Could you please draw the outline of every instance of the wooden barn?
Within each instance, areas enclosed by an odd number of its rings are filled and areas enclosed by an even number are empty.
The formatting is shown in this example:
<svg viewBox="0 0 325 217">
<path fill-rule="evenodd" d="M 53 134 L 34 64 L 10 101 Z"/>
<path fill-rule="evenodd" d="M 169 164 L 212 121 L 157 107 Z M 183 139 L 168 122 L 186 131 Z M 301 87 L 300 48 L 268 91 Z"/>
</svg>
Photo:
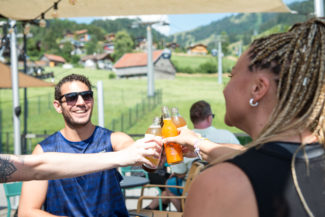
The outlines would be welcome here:
<svg viewBox="0 0 325 217">
<path fill-rule="evenodd" d="M 193 55 L 206 55 L 208 54 L 208 50 L 206 45 L 202 44 L 198 44 L 191 46 L 187 48 L 187 53 Z"/>
<path fill-rule="evenodd" d="M 119 78 L 135 78 L 146 77 L 148 69 L 147 66 L 147 53 L 126 53 L 114 64 L 113 70 Z M 163 50 L 158 50 L 153 52 L 153 60 L 155 79 L 175 79 L 176 70 L 170 59 L 170 55 L 167 59 Z"/>
<path fill-rule="evenodd" d="M 41 58 L 40 60 L 45 62 L 47 66 L 53 67 L 59 65 L 66 63 L 66 61 L 63 57 L 51 54 L 44 54 Z"/>
</svg>

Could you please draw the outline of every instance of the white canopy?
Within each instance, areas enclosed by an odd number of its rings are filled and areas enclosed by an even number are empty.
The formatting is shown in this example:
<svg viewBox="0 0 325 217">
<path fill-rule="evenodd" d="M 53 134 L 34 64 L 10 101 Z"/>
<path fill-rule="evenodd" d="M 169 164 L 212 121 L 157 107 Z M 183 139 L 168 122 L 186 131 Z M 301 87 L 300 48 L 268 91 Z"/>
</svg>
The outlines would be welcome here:
<svg viewBox="0 0 325 217">
<path fill-rule="evenodd" d="M 70 4 L 68 0 L 61 0 L 58 6 L 58 13 L 60 18 L 81 17 L 129 15 L 171 14 L 188 14 L 211 13 L 240 12 L 290 12 L 287 6 L 280 0 L 162 0 L 77 0 L 75 5 Z M 42 12 L 53 6 L 54 0 L 0 0 L 0 15 L 16 20 L 30 20 L 40 16 Z M 45 18 L 52 18 L 52 13 L 53 9 L 45 14 Z"/>
</svg>

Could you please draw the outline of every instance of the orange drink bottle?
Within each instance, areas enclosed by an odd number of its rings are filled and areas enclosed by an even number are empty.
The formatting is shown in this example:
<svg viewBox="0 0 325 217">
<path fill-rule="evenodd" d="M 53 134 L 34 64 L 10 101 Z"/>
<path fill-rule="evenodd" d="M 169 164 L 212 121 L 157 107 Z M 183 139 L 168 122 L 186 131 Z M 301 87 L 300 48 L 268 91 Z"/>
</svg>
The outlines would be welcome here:
<svg viewBox="0 0 325 217">
<path fill-rule="evenodd" d="M 182 149 L 181 145 L 176 143 L 164 143 L 164 145 L 167 161 L 168 164 L 175 164 L 183 162 L 183 158 Z M 172 122 L 169 111 L 167 106 L 162 106 L 163 119 L 162 136 L 164 138 L 177 136 L 178 134 L 177 128 L 173 122 Z"/>
<path fill-rule="evenodd" d="M 185 120 L 180 114 L 177 108 L 175 107 L 174 106 L 171 110 L 172 114 L 172 120 L 173 122 L 176 126 L 178 130 L 183 128 L 187 128 L 187 124 Z"/>
</svg>

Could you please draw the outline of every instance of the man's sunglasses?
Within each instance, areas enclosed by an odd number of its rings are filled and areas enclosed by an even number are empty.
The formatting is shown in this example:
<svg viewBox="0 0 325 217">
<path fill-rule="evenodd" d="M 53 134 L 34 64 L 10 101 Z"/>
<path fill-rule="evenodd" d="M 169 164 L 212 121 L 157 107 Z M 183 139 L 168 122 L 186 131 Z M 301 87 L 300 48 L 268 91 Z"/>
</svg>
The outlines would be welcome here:
<svg viewBox="0 0 325 217">
<path fill-rule="evenodd" d="M 93 99 L 93 91 L 88 90 L 90 91 L 76 92 L 68 93 L 61 96 L 60 96 L 59 100 L 62 104 L 62 98 L 65 97 L 67 104 L 71 105 L 76 103 L 78 99 L 79 94 L 87 104 L 87 102 L 91 102 Z"/>
</svg>

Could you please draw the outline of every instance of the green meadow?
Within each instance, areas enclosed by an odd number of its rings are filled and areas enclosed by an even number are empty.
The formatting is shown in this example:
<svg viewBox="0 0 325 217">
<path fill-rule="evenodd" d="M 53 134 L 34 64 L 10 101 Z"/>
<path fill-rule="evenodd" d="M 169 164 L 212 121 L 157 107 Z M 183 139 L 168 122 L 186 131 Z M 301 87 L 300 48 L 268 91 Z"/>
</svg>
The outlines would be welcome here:
<svg viewBox="0 0 325 217">
<path fill-rule="evenodd" d="M 196 74 L 190 75 L 182 74 L 176 76 L 175 80 L 155 80 L 155 89 L 162 89 L 162 105 L 166 105 L 170 107 L 178 107 L 181 114 L 187 121 L 189 128 L 193 127 L 190 121 L 189 114 L 190 107 L 195 101 L 202 100 L 206 100 L 211 104 L 213 112 L 215 115 L 213 122 L 214 127 L 228 129 L 233 132 L 241 132 L 237 129 L 226 126 L 223 121 L 225 112 L 224 100 L 222 91 L 229 78 L 224 77 L 222 86 L 218 84 L 218 79 L 216 75 L 208 75 Z M 128 112 L 129 108 L 134 108 L 136 104 L 141 102 L 147 96 L 147 79 L 109 79 L 110 71 L 85 69 L 77 68 L 73 69 L 51 68 L 47 68 L 46 71 L 54 71 L 55 76 L 54 83 L 58 82 L 63 77 L 72 73 L 79 73 L 87 76 L 94 86 L 95 102 L 92 119 L 93 123 L 97 124 L 97 105 L 96 101 L 97 93 L 96 89 L 97 81 L 102 81 L 104 90 L 104 109 L 105 127 L 112 128 L 112 119 L 118 119 L 123 112 Z M 64 122 L 60 114 L 55 111 L 52 105 L 54 91 L 54 87 L 48 87 L 44 88 L 27 88 L 28 104 L 28 132 L 38 134 L 50 134 L 64 127 Z M 2 113 L 1 120 L 2 141 L 9 140 L 9 144 L 13 144 L 12 137 L 13 126 L 12 123 L 12 91 L 8 89 L 0 89 L 0 108 Z M 156 108 L 142 116 L 132 127 L 124 130 L 127 134 L 143 134 L 152 121 L 155 116 L 160 116 L 160 104 Z M 20 89 L 20 104 L 23 108 L 23 89 Z M 20 117 L 21 117 L 21 133 L 23 130 L 23 109 Z M 34 146 L 38 141 L 36 138 L 31 146 Z M 4 135 L 5 133 L 10 134 L 9 138 Z"/>
</svg>

